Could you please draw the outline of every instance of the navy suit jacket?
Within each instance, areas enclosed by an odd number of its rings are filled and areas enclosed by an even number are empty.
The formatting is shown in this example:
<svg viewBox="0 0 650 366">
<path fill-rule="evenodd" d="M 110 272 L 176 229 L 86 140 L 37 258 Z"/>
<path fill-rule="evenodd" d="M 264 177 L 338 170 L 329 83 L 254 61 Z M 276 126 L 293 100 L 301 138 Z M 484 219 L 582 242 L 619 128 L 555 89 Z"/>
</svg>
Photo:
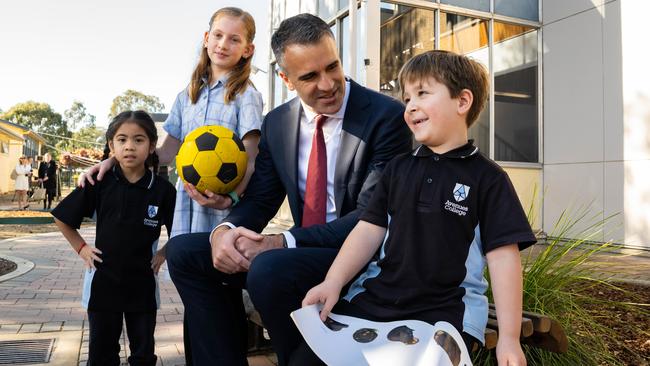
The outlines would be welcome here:
<svg viewBox="0 0 650 366">
<path fill-rule="evenodd" d="M 256 231 L 260 233 L 276 213 L 287 195 L 295 225 L 290 231 L 295 238 L 298 247 L 307 246 L 339 248 L 358 221 L 359 216 L 367 204 L 386 163 L 398 154 L 410 151 L 412 147 L 411 134 L 403 118 L 404 106 L 394 99 L 361 86 L 349 79 L 351 88 L 343 121 L 339 151 L 335 168 L 334 191 L 337 219 L 323 225 L 315 225 L 303 228 L 301 222 L 304 203 L 298 191 L 298 149 L 300 118 L 302 106 L 298 97 L 270 111 L 263 121 L 258 155 L 255 162 L 255 171 L 248 185 L 245 195 L 224 221 Z"/>
</svg>

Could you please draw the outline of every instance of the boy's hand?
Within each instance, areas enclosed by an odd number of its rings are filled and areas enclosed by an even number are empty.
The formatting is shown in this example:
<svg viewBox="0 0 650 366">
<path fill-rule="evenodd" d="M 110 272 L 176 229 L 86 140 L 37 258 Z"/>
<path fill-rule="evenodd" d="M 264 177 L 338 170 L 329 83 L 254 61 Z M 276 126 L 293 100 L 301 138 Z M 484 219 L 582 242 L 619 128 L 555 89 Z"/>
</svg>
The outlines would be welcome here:
<svg viewBox="0 0 650 366">
<path fill-rule="evenodd" d="M 520 343 L 518 339 L 509 339 L 505 338 L 503 339 L 499 338 L 496 349 L 497 353 L 498 366 L 526 366 L 526 361 L 525 356 L 521 348 Z"/>
<path fill-rule="evenodd" d="M 331 281 L 325 281 L 309 290 L 302 302 L 303 307 L 314 304 L 319 303 L 323 304 L 323 307 L 320 312 L 320 317 L 323 322 L 325 322 L 331 310 L 338 301 L 341 290 L 341 286 L 337 285 Z"/>
<path fill-rule="evenodd" d="M 96 269 L 94 263 L 95 261 L 99 262 L 103 262 L 101 258 L 98 255 L 103 253 L 97 248 L 89 245 L 85 245 L 79 253 L 79 257 L 80 256 L 84 262 L 85 268 L 90 269 Z"/>
<path fill-rule="evenodd" d="M 162 249 L 158 250 L 151 260 L 151 267 L 153 270 L 154 274 L 158 274 L 161 266 L 165 262 L 166 258 L 166 252 L 163 247 Z"/>
<path fill-rule="evenodd" d="M 197 190 L 195 186 L 189 183 L 184 183 L 184 188 L 189 197 L 196 202 L 202 206 L 210 208 L 222 210 L 232 207 L 232 200 L 229 196 L 220 194 L 216 194 L 208 190 L 206 190 L 202 193 Z"/>
</svg>

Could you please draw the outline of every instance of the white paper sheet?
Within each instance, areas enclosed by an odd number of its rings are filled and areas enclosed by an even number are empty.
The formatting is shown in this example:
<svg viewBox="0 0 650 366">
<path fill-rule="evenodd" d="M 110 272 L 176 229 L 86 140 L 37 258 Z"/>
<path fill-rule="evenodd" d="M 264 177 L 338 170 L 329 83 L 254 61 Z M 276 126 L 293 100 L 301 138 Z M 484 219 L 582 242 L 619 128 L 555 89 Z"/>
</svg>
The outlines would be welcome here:
<svg viewBox="0 0 650 366">
<path fill-rule="evenodd" d="M 307 343 L 312 349 L 327 365 L 334 366 L 365 365 L 374 366 L 434 366 L 471 366 L 471 359 L 461 336 L 453 326 L 446 322 L 439 322 L 434 325 L 415 320 L 409 320 L 389 322 L 378 322 L 330 313 L 329 318 L 339 323 L 328 327 L 319 318 L 319 305 L 312 305 L 292 312 L 291 316 Z"/>
</svg>

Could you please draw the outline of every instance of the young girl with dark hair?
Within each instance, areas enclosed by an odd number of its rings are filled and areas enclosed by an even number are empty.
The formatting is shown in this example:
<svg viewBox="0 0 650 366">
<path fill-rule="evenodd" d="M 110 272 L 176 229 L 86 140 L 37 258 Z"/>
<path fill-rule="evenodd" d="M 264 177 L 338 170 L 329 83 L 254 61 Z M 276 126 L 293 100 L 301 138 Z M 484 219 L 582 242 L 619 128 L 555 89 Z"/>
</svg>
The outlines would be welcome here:
<svg viewBox="0 0 650 366">
<path fill-rule="evenodd" d="M 130 354 L 128 361 L 130 365 L 155 365 L 157 358 L 154 352 L 154 333 L 159 297 L 156 275 L 165 256 L 155 255 L 162 225 L 171 230 L 175 198 L 175 188 L 167 181 L 156 175 L 158 160 L 155 150 L 157 135 L 155 124 L 149 115 L 142 111 L 128 111 L 121 113 L 112 120 L 106 132 L 107 143 L 104 158 L 112 155 L 116 163 L 104 179 L 96 184 L 77 188 L 58 204 L 52 212 L 58 227 L 87 267 L 83 284 L 82 304 L 88 311 L 90 334 L 88 365 L 120 365 L 120 338 L 124 319 L 129 340 Z M 83 218 L 95 216 L 96 222 L 95 246 L 88 245 L 78 231 Z"/>
<path fill-rule="evenodd" d="M 237 203 L 253 173 L 262 120 L 263 103 L 261 94 L 254 87 L 250 79 L 254 50 L 255 22 L 250 14 L 238 8 L 232 7 L 225 7 L 214 13 L 210 19 L 209 28 L 203 36 L 202 50 L 188 86 L 179 93 L 163 127 L 168 134 L 157 151 L 163 163 L 172 161 L 176 155 L 182 142 L 187 134 L 198 127 L 208 125 L 221 125 L 234 131 L 242 140 L 248 155 L 248 162 L 246 174 L 235 190 L 224 195 L 216 194 L 209 191 L 198 192 L 194 186 L 183 182 L 179 179 L 176 186 L 178 193 L 171 237 L 181 234 L 196 232 L 209 232 L 227 216 L 230 207 Z M 81 179 L 80 184 L 84 185 L 83 178 L 93 184 L 92 173 L 99 171 L 98 179 L 102 179 L 104 172 L 110 169 L 110 161 L 90 169 Z"/>
</svg>

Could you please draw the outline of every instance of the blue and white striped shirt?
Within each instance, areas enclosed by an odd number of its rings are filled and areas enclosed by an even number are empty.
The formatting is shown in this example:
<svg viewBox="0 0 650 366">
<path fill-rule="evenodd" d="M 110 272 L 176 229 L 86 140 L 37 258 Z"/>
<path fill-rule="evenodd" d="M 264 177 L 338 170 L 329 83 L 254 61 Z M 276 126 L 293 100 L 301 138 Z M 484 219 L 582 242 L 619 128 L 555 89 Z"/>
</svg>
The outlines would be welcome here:
<svg viewBox="0 0 650 366">
<path fill-rule="evenodd" d="M 228 75 L 225 75 L 209 88 L 202 88 L 197 103 L 192 105 L 187 89 L 180 92 L 163 127 L 168 134 L 182 142 L 187 134 L 198 127 L 208 125 L 219 125 L 229 128 L 242 139 L 248 132 L 261 129 L 263 104 L 262 95 L 252 86 L 247 87 L 245 91 L 237 95 L 234 101 L 227 104 L 224 100 L 225 86 Z M 230 210 L 218 210 L 201 206 L 192 200 L 184 190 L 182 182 L 179 178 L 176 185 L 177 195 L 171 237 L 182 234 L 197 232 L 209 232 L 227 216 Z"/>
</svg>

